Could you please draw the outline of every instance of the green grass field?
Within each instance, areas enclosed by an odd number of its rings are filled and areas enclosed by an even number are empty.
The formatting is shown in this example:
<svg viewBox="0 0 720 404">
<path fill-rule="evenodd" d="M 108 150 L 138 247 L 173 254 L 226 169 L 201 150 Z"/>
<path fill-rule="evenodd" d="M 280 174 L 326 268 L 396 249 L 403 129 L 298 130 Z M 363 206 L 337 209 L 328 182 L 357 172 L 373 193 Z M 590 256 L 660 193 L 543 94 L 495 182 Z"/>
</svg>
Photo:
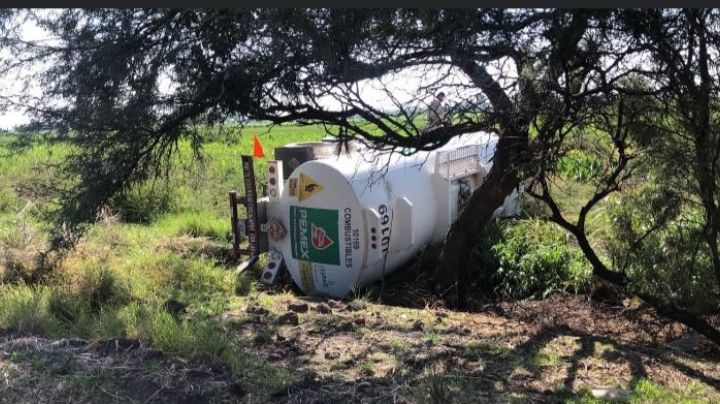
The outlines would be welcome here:
<svg viewBox="0 0 720 404">
<path fill-rule="evenodd" d="M 52 184 L 57 173 L 49 165 L 58 163 L 68 151 L 65 145 L 40 142 L 25 150 L 13 147 L 14 138 L 5 135 L 0 140 L 0 203 L 0 328 L 49 337 L 123 337 L 143 339 L 165 352 L 190 359 L 218 358 L 240 373 L 259 366 L 258 389 L 267 390 L 265 384 L 284 378 L 264 378 L 266 371 L 276 371 L 269 367 L 260 366 L 229 338 L 218 318 L 221 314 L 238 308 L 257 295 L 253 275 L 241 278 L 232 274 L 220 255 L 227 250 L 229 238 L 228 190 L 243 188 L 239 156 L 252 153 L 252 136 L 241 136 L 238 143 L 215 142 L 205 145 L 203 162 L 193 161 L 189 144 L 182 143 L 168 183 L 142 184 L 119 202 L 121 215 L 135 222 L 129 223 L 113 216 L 91 227 L 77 248 L 39 285 L 27 281 L 37 269 L 38 253 L 46 248 L 50 229 L 49 214 L 58 202 L 32 187 L 38 184 Z M 270 159 L 274 148 L 285 143 L 320 140 L 325 135 L 318 127 L 291 127 L 246 128 L 245 133 L 258 135 Z M 162 306 L 171 299 L 188 305 L 189 317 L 178 322 Z M 256 171 L 261 179 L 264 175 L 264 159 L 256 159 Z"/>
<path fill-rule="evenodd" d="M 319 140 L 326 135 L 320 127 L 281 126 L 277 127 L 246 127 L 239 138 L 221 139 L 205 144 L 202 162 L 194 161 L 189 144 L 182 143 L 167 181 L 142 184 L 114 201 L 108 216 L 91 226 L 77 247 L 63 259 L 49 264 L 41 261 L 50 233 L 50 215 L 57 207 L 58 199 L 49 187 L 61 180 L 55 167 L 69 151 L 66 145 L 38 140 L 26 148 L 16 147 L 16 137 L 0 135 L 0 335 L 30 335 L 53 339 L 74 337 L 95 341 L 111 338 L 137 339 L 167 355 L 192 363 L 215 364 L 241 385 L 241 401 L 264 402 L 289 392 L 290 385 L 299 391 L 318 382 L 307 382 L 306 369 L 312 369 L 340 391 L 359 379 L 373 384 L 382 377 L 400 378 L 411 390 L 397 390 L 411 402 L 439 402 L 459 398 L 461 402 L 475 402 L 490 382 L 465 371 L 451 371 L 454 365 L 417 358 L 439 346 L 453 347 L 466 370 L 486 360 L 489 367 L 510 379 L 528 372 L 541 380 L 548 379 L 548 388 L 553 397 L 584 402 L 594 402 L 582 383 L 572 392 L 546 374 L 578 367 L 569 357 L 538 353 L 539 346 L 529 344 L 527 350 L 515 348 L 511 321 L 506 322 L 508 329 L 495 335 L 485 323 L 461 313 L 441 316 L 436 310 L 369 304 L 375 320 L 335 307 L 331 315 L 299 314 L 299 331 L 290 337 L 279 319 L 290 302 L 298 301 L 287 285 L 269 289 L 258 284 L 255 272 L 236 276 L 229 255 L 229 214 L 227 191 L 243 189 L 239 157 L 252 151 L 252 134 L 258 134 L 268 157 L 275 147 L 288 143 Z M 672 401 L 686 393 L 691 403 L 718 396 L 710 386 L 685 385 L 682 381 L 663 384 L 625 372 L 627 377 L 603 376 L 593 380 L 632 387 L 632 399 L 638 402 Z M 84 391 L 84 400 L 97 401 L 108 399 L 102 391 L 125 388 L 86 371 L 70 381 L 72 395 Z M 0 386 L 13 386 L 14 380 L 33 380 L 41 384 L 61 374 L 39 372 L 36 378 L 21 376 L 19 369 L 37 359 L 12 358 L 0 358 Z M 360 346 L 368 349 L 342 362 L 321 349 L 312 335 L 325 335 L 347 344 L 337 348 L 339 359 Z M 292 340 L 301 351 L 305 362 L 271 361 L 271 346 L 287 348 Z M 538 394 L 529 388 L 518 392 L 512 384 L 490 388 L 504 400 L 521 402 Z M 582 183 L 568 183 L 568 196 L 563 199 L 567 213 L 579 210 L 576 197 L 589 191 Z M 600 235 L 607 224 L 602 216 L 592 217 L 595 232 Z M 268 309 L 267 317 L 249 316 L 247 307 Z M 472 332 L 457 341 L 458 327 L 469 324 Z M 598 351 L 584 360 L 612 363 Z M 471 342 L 499 340 L 503 343 L 489 342 L 467 354 Z M 262 181 L 265 169 L 263 159 L 256 159 L 256 172 Z M 150 368 L 142 370 L 160 376 L 160 370 Z M 23 398 L 18 382 L 15 398 Z"/>
</svg>

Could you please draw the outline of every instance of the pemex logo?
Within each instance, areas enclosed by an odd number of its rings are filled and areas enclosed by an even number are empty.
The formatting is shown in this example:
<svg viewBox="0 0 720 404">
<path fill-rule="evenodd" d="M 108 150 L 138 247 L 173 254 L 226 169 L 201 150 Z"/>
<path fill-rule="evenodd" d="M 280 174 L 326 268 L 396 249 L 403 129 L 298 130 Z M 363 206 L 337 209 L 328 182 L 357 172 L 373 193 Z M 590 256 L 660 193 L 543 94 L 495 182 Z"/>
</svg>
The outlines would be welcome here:
<svg viewBox="0 0 720 404">
<path fill-rule="evenodd" d="M 320 263 L 334 265 L 340 265 L 340 250 L 337 242 L 339 231 L 339 217 L 338 210 L 314 208 L 299 206 L 290 206 L 290 229 L 292 256 L 294 258 L 312 263 Z"/>
<path fill-rule="evenodd" d="M 311 224 L 312 236 L 312 243 L 313 247 L 319 250 L 323 250 L 335 243 L 331 238 L 327 236 L 326 231 L 321 227 Z"/>
</svg>

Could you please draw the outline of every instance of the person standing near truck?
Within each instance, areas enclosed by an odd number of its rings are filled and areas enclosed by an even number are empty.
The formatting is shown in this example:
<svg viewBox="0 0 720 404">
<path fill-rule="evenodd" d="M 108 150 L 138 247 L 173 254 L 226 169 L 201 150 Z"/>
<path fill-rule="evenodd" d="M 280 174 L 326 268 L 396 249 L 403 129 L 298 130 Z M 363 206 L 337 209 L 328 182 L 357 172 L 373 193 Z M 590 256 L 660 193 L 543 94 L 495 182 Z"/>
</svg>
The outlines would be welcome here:
<svg viewBox="0 0 720 404">
<path fill-rule="evenodd" d="M 424 130 L 431 130 L 441 125 L 442 121 L 445 117 L 445 113 L 444 108 L 442 104 L 444 100 L 445 96 L 444 92 L 439 92 L 430 104 L 427 113 L 427 122 Z"/>
</svg>

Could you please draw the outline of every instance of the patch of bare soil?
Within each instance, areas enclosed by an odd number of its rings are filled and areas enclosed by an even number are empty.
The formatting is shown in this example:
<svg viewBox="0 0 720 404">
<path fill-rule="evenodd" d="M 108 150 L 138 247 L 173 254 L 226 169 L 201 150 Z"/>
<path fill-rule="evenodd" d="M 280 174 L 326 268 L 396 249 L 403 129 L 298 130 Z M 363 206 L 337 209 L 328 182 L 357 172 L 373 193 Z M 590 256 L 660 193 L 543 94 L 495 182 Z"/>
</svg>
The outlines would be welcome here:
<svg viewBox="0 0 720 404">
<path fill-rule="evenodd" d="M 177 358 L 170 358 L 158 351 L 145 347 L 140 341 L 127 339 L 114 339 L 92 342 L 80 339 L 51 340 L 33 337 L 7 337 L 0 337 L 0 402 L 15 403 L 87 402 L 118 403 L 204 403 L 210 401 L 235 401 L 243 394 L 240 384 L 233 381 L 226 370 L 203 364 L 191 364 Z"/>
<path fill-rule="evenodd" d="M 248 344 L 252 351 L 271 362 L 304 373 L 303 380 L 275 397 L 277 402 L 443 402 L 484 402 L 507 401 L 554 402 L 562 400 L 584 388 L 607 387 L 628 388 L 641 379 L 649 379 L 663 386 L 683 390 L 693 381 L 700 383 L 710 403 L 720 397 L 720 356 L 709 344 L 677 324 L 663 319 L 647 308 L 628 306 L 613 307 L 581 297 L 559 295 L 546 300 L 489 305 L 474 312 L 455 312 L 439 309 L 413 309 L 362 303 L 353 308 L 353 303 L 304 301 L 278 302 L 269 310 L 254 305 L 228 316 L 234 333 Z M 299 306 L 303 306 L 297 323 L 286 320 Z"/>
</svg>

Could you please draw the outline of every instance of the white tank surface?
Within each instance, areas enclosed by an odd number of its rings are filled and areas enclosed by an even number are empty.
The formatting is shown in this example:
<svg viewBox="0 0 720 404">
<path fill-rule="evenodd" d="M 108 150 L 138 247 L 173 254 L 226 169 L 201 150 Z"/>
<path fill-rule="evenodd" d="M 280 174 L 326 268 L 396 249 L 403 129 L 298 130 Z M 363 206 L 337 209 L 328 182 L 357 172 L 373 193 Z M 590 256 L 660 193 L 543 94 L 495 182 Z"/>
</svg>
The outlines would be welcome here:
<svg viewBox="0 0 720 404">
<path fill-rule="evenodd" d="M 268 242 L 272 268 L 283 262 L 297 285 L 307 294 L 342 297 L 358 286 L 364 286 L 396 270 L 409 261 L 415 253 L 425 245 L 442 241 L 464 200 L 480 183 L 489 170 L 497 139 L 494 135 L 481 132 L 459 136 L 438 150 L 407 155 L 369 150 L 360 150 L 348 155 L 333 156 L 301 163 L 291 174 L 286 181 L 271 191 L 265 203 L 267 227 L 272 223 L 283 231 L 274 231 Z M 506 206 L 514 207 L 515 194 L 506 199 Z"/>
</svg>

